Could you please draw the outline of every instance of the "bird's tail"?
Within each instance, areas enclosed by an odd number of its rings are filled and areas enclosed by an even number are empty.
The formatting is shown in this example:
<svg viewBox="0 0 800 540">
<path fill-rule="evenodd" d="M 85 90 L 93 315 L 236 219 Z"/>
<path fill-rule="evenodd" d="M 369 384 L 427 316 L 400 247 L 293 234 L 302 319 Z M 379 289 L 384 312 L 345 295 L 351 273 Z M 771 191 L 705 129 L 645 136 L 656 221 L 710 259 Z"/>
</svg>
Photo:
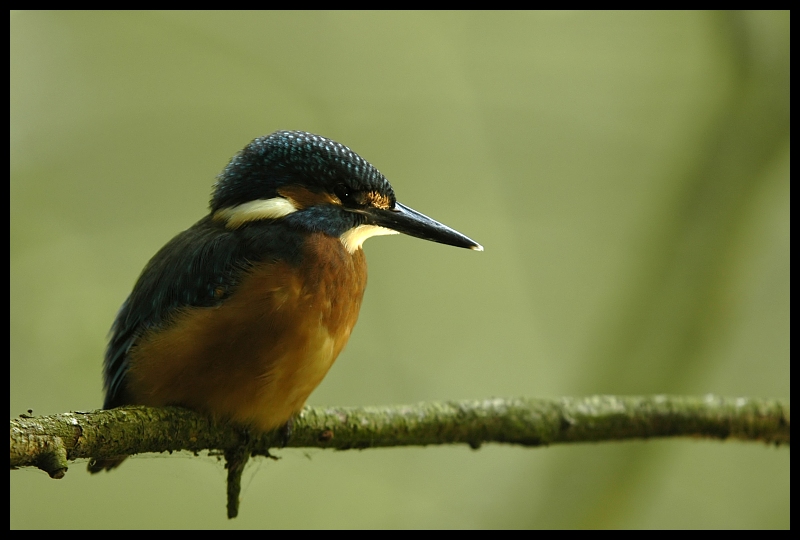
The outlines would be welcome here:
<svg viewBox="0 0 800 540">
<path fill-rule="evenodd" d="M 107 459 L 93 460 L 89 462 L 87 469 L 91 474 L 95 474 L 104 470 L 107 471 L 111 471 L 120 465 L 128 456 L 120 456 L 113 458 Z"/>
</svg>

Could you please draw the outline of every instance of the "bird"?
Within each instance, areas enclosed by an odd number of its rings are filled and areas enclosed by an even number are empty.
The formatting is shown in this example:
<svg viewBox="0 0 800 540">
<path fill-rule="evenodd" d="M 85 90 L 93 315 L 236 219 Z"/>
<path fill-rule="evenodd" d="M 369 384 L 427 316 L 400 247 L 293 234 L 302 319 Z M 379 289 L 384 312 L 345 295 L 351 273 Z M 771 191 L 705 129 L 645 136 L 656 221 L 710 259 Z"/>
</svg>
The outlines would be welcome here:
<svg viewBox="0 0 800 540">
<path fill-rule="evenodd" d="M 346 146 L 325 137 L 302 131 L 278 131 L 255 139 L 234 156 L 218 176 L 212 190 L 209 213 L 163 246 L 148 262 L 114 319 L 103 361 L 104 410 L 127 405 L 180 406 L 263 433 L 289 426 L 343 349 L 355 326 L 367 282 L 367 266 L 362 244 L 372 236 L 400 233 L 443 244 L 480 251 L 484 248 L 466 236 L 398 202 L 392 186 L 380 171 Z M 116 468 L 127 456 L 91 460 L 87 469 L 93 473 Z"/>
</svg>

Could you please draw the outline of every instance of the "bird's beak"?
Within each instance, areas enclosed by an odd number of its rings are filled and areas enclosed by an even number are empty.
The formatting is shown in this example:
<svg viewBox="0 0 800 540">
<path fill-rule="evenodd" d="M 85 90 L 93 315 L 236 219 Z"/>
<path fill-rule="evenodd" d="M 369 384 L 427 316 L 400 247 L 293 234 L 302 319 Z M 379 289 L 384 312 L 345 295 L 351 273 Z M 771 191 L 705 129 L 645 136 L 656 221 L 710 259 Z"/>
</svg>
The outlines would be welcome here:
<svg viewBox="0 0 800 540">
<path fill-rule="evenodd" d="M 371 207 L 362 212 L 368 217 L 368 223 L 415 237 L 440 243 L 480 251 L 484 251 L 481 245 L 455 230 L 424 215 L 398 202 L 393 209 L 383 209 Z"/>
</svg>

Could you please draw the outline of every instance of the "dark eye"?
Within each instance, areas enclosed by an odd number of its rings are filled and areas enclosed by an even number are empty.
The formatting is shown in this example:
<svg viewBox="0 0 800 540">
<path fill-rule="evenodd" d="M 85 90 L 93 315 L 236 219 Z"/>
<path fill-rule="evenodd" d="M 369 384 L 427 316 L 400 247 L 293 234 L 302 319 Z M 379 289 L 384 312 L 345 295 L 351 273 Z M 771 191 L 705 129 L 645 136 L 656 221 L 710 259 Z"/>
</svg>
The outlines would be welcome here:
<svg viewBox="0 0 800 540">
<path fill-rule="evenodd" d="M 355 205 L 356 203 L 355 199 L 349 188 L 343 184 L 337 184 L 334 188 L 334 193 L 340 200 L 343 204 L 350 205 Z"/>
</svg>

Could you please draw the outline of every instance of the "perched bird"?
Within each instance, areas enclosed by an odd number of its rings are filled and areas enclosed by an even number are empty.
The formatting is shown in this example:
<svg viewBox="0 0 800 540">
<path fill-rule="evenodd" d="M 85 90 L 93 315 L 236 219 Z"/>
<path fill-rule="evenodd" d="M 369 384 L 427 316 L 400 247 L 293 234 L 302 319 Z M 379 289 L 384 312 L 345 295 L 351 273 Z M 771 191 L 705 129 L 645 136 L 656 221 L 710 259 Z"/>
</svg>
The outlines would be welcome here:
<svg viewBox="0 0 800 540">
<path fill-rule="evenodd" d="M 279 131 L 252 141 L 229 162 L 214 185 L 209 214 L 165 245 L 146 266 L 113 323 L 104 362 L 105 409 L 132 404 L 155 406 L 179 405 L 265 432 L 286 425 L 302 408 L 310 393 L 317 387 L 348 340 L 357 319 L 367 279 L 363 242 L 371 236 L 401 233 L 441 243 L 482 251 L 482 247 L 467 237 L 397 202 L 391 185 L 378 170 L 347 147 L 321 136 L 299 131 Z M 91 461 L 90 472 L 114 469 L 125 457 Z"/>
</svg>

